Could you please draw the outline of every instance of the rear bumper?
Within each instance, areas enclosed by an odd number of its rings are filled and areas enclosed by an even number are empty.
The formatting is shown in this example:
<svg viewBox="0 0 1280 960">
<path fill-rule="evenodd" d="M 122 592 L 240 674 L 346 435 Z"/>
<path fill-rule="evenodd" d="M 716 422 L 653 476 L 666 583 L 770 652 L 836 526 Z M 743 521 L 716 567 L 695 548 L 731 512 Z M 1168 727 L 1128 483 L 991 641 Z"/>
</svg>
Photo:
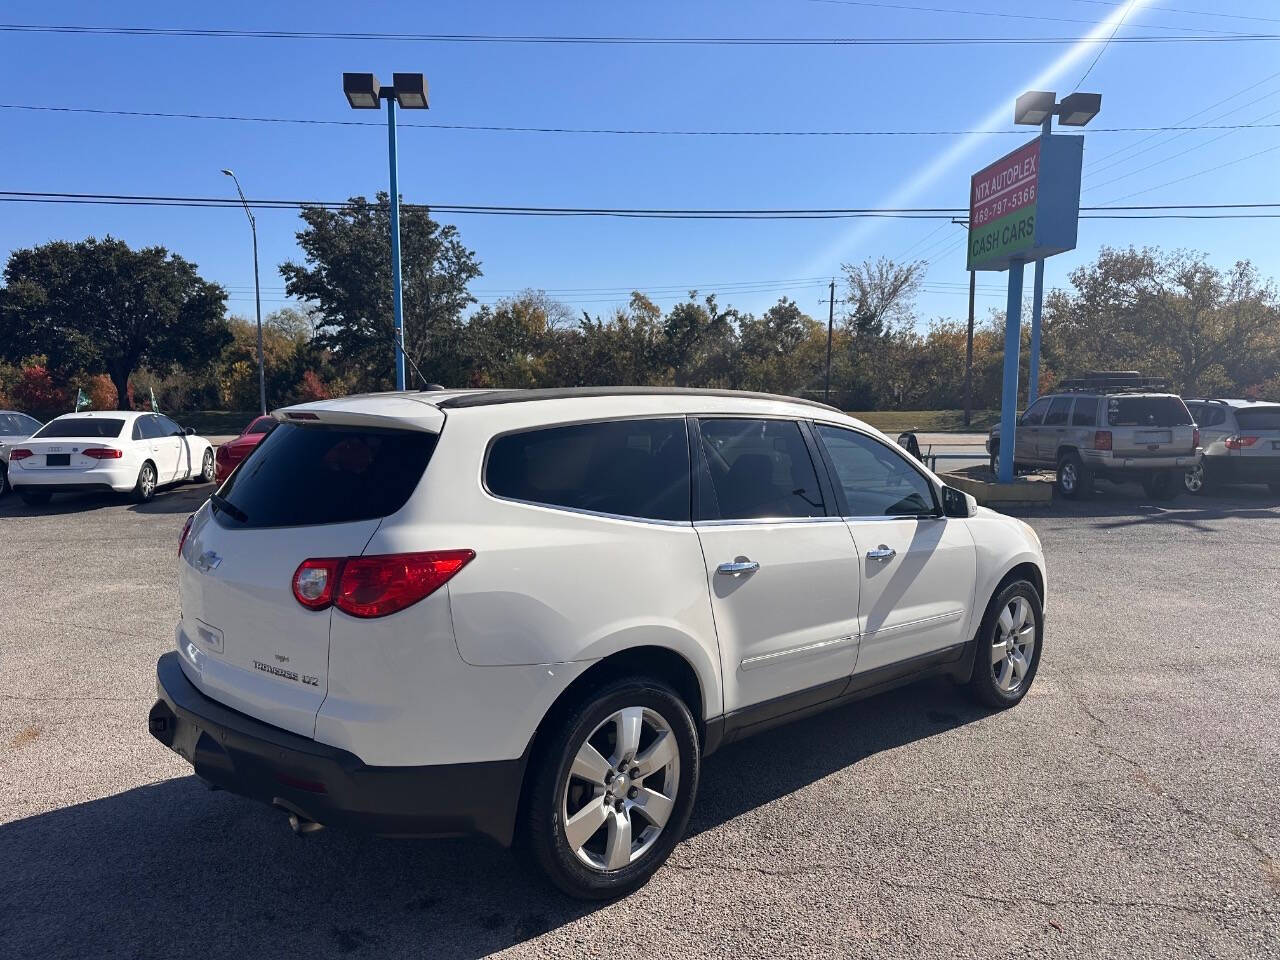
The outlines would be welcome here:
<svg viewBox="0 0 1280 960">
<path fill-rule="evenodd" d="M 1206 473 L 1213 478 L 1225 481 L 1268 483 L 1280 482 L 1280 456 L 1218 456 L 1205 458 Z"/>
<path fill-rule="evenodd" d="M 118 492 L 125 492 L 134 488 L 137 477 L 136 468 L 93 469 L 89 470 L 71 469 L 50 469 L 28 470 L 19 466 L 10 466 L 8 475 L 11 485 L 16 489 L 24 488 L 42 493 L 62 493 L 112 490 Z"/>
<path fill-rule="evenodd" d="M 1202 458 L 1198 450 L 1196 453 L 1182 456 L 1156 457 L 1109 457 L 1091 456 L 1086 452 L 1084 458 L 1087 466 L 1101 474 L 1122 474 L 1139 475 L 1156 471 L 1173 470 L 1185 470 L 1195 466 Z"/>
<path fill-rule="evenodd" d="M 319 823 L 387 836 L 445 836 L 478 833 L 510 845 L 527 757 L 501 761 L 409 767 L 370 767 L 353 754 L 285 731 L 235 711 L 202 694 L 184 675 L 177 652 L 162 654 L 157 664 L 157 700 L 149 714 L 149 731 L 160 742 L 187 760 L 202 779 L 229 791 L 270 804 Z"/>
</svg>

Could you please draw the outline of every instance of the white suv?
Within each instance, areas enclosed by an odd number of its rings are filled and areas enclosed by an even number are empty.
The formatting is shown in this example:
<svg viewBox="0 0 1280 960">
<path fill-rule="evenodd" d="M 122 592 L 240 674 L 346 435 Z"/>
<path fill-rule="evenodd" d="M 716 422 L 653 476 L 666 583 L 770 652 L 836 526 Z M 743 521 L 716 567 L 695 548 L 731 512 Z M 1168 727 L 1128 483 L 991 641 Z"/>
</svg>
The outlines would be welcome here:
<svg viewBox="0 0 1280 960">
<path fill-rule="evenodd" d="M 678 843 L 694 801 L 702 758 L 732 739 L 929 674 L 951 675 L 996 709 L 1017 704 L 1033 682 L 1042 651 L 1045 574 L 1039 540 L 1027 524 L 975 506 L 870 427 L 823 405 L 761 394 L 652 388 L 378 394 L 294 406 L 274 414 L 282 422 L 187 523 L 179 549 L 181 611 L 176 650 L 161 657 L 150 731 L 212 784 L 283 808 L 297 831 L 335 824 L 400 837 L 477 832 L 525 846 L 561 889 L 582 897 L 611 897 L 641 885 Z"/>
</svg>

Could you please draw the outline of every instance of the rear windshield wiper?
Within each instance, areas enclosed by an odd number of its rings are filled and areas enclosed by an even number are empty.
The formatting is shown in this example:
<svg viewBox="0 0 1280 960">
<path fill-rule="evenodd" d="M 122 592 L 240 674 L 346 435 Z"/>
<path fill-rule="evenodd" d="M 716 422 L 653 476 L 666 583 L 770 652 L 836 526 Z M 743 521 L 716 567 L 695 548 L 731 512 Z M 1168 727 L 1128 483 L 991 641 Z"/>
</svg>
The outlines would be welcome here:
<svg viewBox="0 0 1280 960">
<path fill-rule="evenodd" d="M 222 510 L 228 514 L 234 519 L 243 524 L 249 523 L 249 516 L 242 510 L 231 503 L 225 498 L 215 493 L 210 496 L 210 501 L 214 508 Z"/>
</svg>

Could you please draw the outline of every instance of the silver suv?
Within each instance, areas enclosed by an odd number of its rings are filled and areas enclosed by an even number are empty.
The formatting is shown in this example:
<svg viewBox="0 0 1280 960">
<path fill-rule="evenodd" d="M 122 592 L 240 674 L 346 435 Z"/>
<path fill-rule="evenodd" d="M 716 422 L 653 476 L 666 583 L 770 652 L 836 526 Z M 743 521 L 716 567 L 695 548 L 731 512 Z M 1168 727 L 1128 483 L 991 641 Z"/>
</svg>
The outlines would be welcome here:
<svg viewBox="0 0 1280 960">
<path fill-rule="evenodd" d="M 1038 398 L 1019 418 L 1015 434 L 1015 469 L 1057 469 L 1057 492 L 1070 500 L 1091 495 L 1095 477 L 1117 482 L 1141 482 L 1148 495 L 1157 499 L 1171 499 L 1183 486 L 1181 476 L 1200 462 L 1199 432 L 1182 398 L 1166 391 L 1167 383 L 1132 372 L 1092 374 L 1063 382 L 1058 392 Z M 986 446 L 994 464 L 1000 450 L 999 426 L 990 431 Z"/>
<path fill-rule="evenodd" d="M 1199 428 L 1204 449 L 1202 461 L 1184 472 L 1184 487 L 1190 494 L 1201 494 L 1211 485 L 1221 483 L 1266 483 L 1274 494 L 1280 495 L 1280 403 L 1254 400 L 1194 398 L 1185 401 Z"/>
</svg>

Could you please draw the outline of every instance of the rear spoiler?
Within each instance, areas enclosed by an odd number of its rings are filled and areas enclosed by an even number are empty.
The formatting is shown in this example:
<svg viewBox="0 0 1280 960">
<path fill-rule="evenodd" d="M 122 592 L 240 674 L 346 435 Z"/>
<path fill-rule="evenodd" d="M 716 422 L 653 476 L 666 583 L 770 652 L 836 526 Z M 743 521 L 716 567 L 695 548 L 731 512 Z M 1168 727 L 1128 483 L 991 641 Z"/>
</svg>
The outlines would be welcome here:
<svg viewBox="0 0 1280 960">
<path fill-rule="evenodd" d="M 281 422 L 300 424 L 356 426 L 385 429 L 414 430 L 439 434 L 445 420 L 445 414 L 433 404 L 405 396 L 385 396 L 368 396 L 350 397 L 299 404 L 275 410 L 270 416 Z"/>
</svg>

